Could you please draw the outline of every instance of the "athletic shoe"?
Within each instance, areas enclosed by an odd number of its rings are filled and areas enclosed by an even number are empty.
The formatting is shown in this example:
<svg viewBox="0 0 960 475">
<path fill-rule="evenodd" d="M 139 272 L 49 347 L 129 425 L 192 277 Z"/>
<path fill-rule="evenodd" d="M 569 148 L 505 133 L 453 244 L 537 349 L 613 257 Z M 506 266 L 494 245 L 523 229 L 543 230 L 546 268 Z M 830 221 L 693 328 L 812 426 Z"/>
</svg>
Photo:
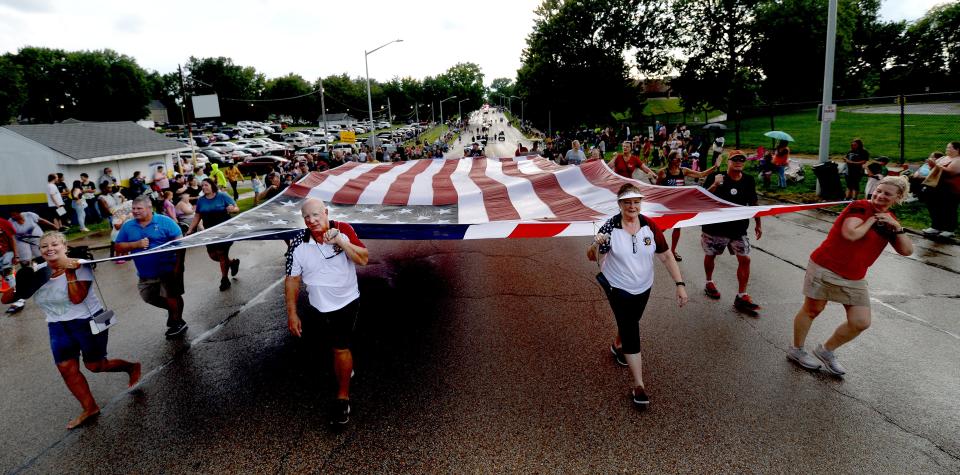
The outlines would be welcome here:
<svg viewBox="0 0 960 475">
<path fill-rule="evenodd" d="M 627 362 L 623 353 L 621 349 L 616 348 L 615 345 L 611 344 L 610 350 L 617 364 L 624 367 L 628 366 Z"/>
<path fill-rule="evenodd" d="M 219 289 L 220 291 L 224 291 L 230 289 L 232 284 L 228 278 L 222 278 L 220 284 Z"/>
<path fill-rule="evenodd" d="M 644 387 L 638 386 L 631 391 L 631 398 L 633 403 L 638 409 L 642 409 L 648 407 L 650 402 L 649 398 L 645 392 Z"/>
<path fill-rule="evenodd" d="M 796 348 L 791 346 L 787 352 L 787 358 L 792 361 L 793 361 L 802 367 L 809 370 L 815 370 L 820 368 L 821 366 L 820 362 L 815 358 L 809 354 L 802 348 Z"/>
<path fill-rule="evenodd" d="M 704 290 L 707 296 L 713 299 L 720 299 L 721 295 L 715 284 L 712 282 L 707 282 L 705 286 Z"/>
<path fill-rule="evenodd" d="M 941 238 L 952 238 L 954 235 L 954 233 L 949 231 L 944 231 L 942 232 L 941 232 L 937 235 Z"/>
<path fill-rule="evenodd" d="M 679 254 L 675 252 L 673 253 L 676 261 L 679 262 L 683 260 L 680 254 Z"/>
<path fill-rule="evenodd" d="M 179 320 L 175 322 L 166 330 L 165 335 L 167 338 L 171 338 L 182 335 L 186 331 L 188 327 L 184 320 Z"/>
<path fill-rule="evenodd" d="M 845 369 L 837 360 L 834 353 L 824 348 L 822 344 L 818 344 L 818 345 L 813 352 L 814 355 L 823 362 L 824 371 L 840 377 L 846 373 Z"/>
<path fill-rule="evenodd" d="M 930 227 L 932 228 L 927 228 L 921 231 L 925 235 L 938 235 L 942 232 L 941 231 L 937 229 Z"/>
<path fill-rule="evenodd" d="M 22 310 L 25 306 L 26 301 L 23 299 L 19 299 L 12 304 L 6 309 L 6 313 L 10 314 L 14 314 Z"/>
<path fill-rule="evenodd" d="M 760 305 L 753 302 L 751 297 L 747 293 L 742 296 L 735 296 L 734 306 L 738 308 L 750 311 L 755 311 L 761 308 Z"/>
<path fill-rule="evenodd" d="M 232 276 L 236 276 L 238 272 L 239 268 L 239 263 L 240 263 L 239 259 L 233 259 L 230 263 L 230 268 L 231 274 Z"/>
<path fill-rule="evenodd" d="M 351 411 L 350 403 L 348 399 L 336 399 L 334 405 L 332 412 L 332 424 L 343 425 L 348 424 Z"/>
</svg>

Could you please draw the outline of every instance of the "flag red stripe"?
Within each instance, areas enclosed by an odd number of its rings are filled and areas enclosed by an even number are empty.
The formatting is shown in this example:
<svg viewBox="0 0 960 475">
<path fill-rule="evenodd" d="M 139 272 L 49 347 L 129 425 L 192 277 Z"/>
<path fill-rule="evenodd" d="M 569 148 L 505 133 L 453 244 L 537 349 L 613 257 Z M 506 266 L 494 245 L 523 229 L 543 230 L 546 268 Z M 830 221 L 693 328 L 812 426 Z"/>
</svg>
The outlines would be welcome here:
<svg viewBox="0 0 960 475">
<path fill-rule="evenodd" d="M 623 184 L 628 183 L 636 184 L 642 191 L 645 200 L 658 203 L 674 212 L 682 213 L 710 211 L 735 206 L 717 200 L 699 189 L 694 188 L 657 186 L 635 180 L 628 180 L 615 174 L 599 161 L 589 161 L 581 165 L 581 170 L 585 176 L 593 185 L 604 188 L 616 193 Z"/>
<path fill-rule="evenodd" d="M 383 205 L 404 205 L 408 204 L 410 193 L 414 179 L 428 167 L 432 164 L 432 160 L 419 160 L 416 164 L 406 171 L 397 176 L 395 181 L 390 186 L 383 200 Z"/>
<path fill-rule="evenodd" d="M 567 223 L 537 223 L 533 224 L 518 224 L 507 238 L 539 238 L 555 236 L 565 230 L 570 225 Z"/>
<path fill-rule="evenodd" d="M 299 198 L 303 198 L 307 196 L 311 189 L 323 183 L 327 178 L 329 176 L 333 175 L 332 170 L 331 171 L 322 173 L 316 172 L 311 172 L 302 182 L 290 185 L 282 194 Z"/>
<path fill-rule="evenodd" d="M 486 175 L 487 159 L 474 159 L 469 174 L 470 178 L 480 189 L 483 196 L 483 201 L 489 221 L 520 220 L 520 215 L 513 204 L 505 185 L 491 178 Z"/>
<path fill-rule="evenodd" d="M 330 201 L 333 203 L 344 204 L 357 204 L 360 196 L 369 184 L 385 173 L 389 171 L 393 168 L 394 164 L 380 164 L 365 172 L 355 178 L 348 180 L 333 196 Z"/>
<path fill-rule="evenodd" d="M 550 209 L 557 219 L 579 221 L 588 221 L 596 218 L 599 213 L 584 205 L 580 199 L 573 195 L 566 193 L 553 173 L 542 172 L 534 174 L 527 174 L 520 171 L 518 161 L 504 161 L 501 166 L 504 174 L 512 177 L 525 179 L 530 182 L 536 194 Z"/>
<path fill-rule="evenodd" d="M 433 206 L 450 205 L 454 205 L 458 203 L 458 195 L 452 183 L 451 176 L 459 164 L 459 160 L 446 160 L 440 171 L 433 176 L 432 184 L 433 192 Z"/>
<path fill-rule="evenodd" d="M 700 213 L 678 213 L 676 214 L 668 214 L 670 215 L 651 217 L 647 216 L 647 218 L 654 222 L 662 230 L 670 229 L 679 222 L 687 219 L 691 219 Z"/>
</svg>

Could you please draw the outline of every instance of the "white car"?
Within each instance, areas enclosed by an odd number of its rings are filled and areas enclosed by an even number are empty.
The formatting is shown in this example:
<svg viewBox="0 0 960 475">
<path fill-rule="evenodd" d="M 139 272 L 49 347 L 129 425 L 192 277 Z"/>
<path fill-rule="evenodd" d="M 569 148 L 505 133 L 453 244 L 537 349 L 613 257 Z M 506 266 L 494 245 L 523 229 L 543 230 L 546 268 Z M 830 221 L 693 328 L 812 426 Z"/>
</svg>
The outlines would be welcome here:
<svg viewBox="0 0 960 475">
<path fill-rule="evenodd" d="M 379 128 L 388 128 L 392 125 L 390 123 L 386 122 L 381 122 L 377 124 L 378 129 Z"/>
<path fill-rule="evenodd" d="M 356 134 L 362 134 L 367 132 L 367 131 L 364 127 L 358 126 L 354 126 L 353 129 Z"/>
<path fill-rule="evenodd" d="M 223 154 L 229 153 L 234 151 L 238 149 L 237 145 L 231 142 L 215 142 L 210 144 L 210 147 Z"/>
</svg>

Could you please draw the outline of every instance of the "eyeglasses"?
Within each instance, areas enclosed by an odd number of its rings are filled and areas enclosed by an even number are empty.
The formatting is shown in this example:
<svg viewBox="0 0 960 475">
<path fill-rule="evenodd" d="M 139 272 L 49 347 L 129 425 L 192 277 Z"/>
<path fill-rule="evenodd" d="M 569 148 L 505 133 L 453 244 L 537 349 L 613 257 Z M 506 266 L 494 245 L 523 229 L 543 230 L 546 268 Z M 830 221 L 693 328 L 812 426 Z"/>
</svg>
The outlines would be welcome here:
<svg viewBox="0 0 960 475">
<path fill-rule="evenodd" d="M 631 235 L 632 241 L 632 249 L 634 254 L 638 253 L 637 252 L 637 239 L 636 235 Z"/>
<path fill-rule="evenodd" d="M 343 249 L 338 245 L 334 245 L 334 253 L 328 257 L 324 252 L 323 247 L 320 243 L 317 243 L 318 249 L 322 256 L 326 259 L 331 259 L 343 253 Z"/>
</svg>

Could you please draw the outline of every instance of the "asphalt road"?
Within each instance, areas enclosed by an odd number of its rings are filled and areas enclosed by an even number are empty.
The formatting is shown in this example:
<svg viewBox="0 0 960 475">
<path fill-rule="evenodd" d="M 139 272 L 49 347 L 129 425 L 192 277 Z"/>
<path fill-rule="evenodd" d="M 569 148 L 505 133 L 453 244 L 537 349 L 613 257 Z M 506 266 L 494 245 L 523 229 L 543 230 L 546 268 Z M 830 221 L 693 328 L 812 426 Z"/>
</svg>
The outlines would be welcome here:
<svg viewBox="0 0 960 475">
<path fill-rule="evenodd" d="M 685 229 L 679 250 L 686 258 L 680 265 L 692 297 L 688 307 L 676 308 L 672 282 L 660 264 L 653 294 L 642 323 L 645 373 L 653 406 L 642 414 L 630 407 L 628 371 L 614 365 L 607 350 L 616 328 L 608 306 L 593 278 L 597 268 L 583 257 L 588 238 L 463 241 L 368 241 L 372 262 L 360 271 L 361 314 L 355 338 L 354 418 L 344 430 L 331 429 L 326 413 L 334 390 L 329 353 L 321 343 L 296 340 L 286 330 L 282 296 L 282 242 L 242 242 L 232 248 L 242 267 L 231 291 L 217 292 L 218 270 L 201 249 L 190 250 L 187 265 L 187 336 L 179 341 L 164 341 L 162 313 L 137 299 L 133 265 L 102 264 L 96 271 L 105 299 L 124 320 L 111 330 L 110 355 L 143 361 L 145 377 L 134 391 L 126 391 L 123 374 L 87 374 L 104 413 L 91 425 L 68 433 L 63 425 L 80 410 L 52 365 L 44 319 L 34 304 L 13 318 L 0 317 L 1 380 L 0 471 L 30 473 L 259 473 L 266 472 L 375 473 L 501 472 L 592 473 L 706 472 L 751 473 L 960 473 L 960 315 L 957 311 L 960 249 L 916 239 L 918 254 L 910 259 L 886 252 L 868 274 L 873 298 L 874 326 L 837 354 L 850 371 L 844 380 L 800 370 L 785 359 L 793 316 L 800 304 L 803 269 L 810 251 L 823 239 L 832 217 L 815 212 L 764 218 L 765 237 L 755 244 L 751 292 L 765 307 L 758 319 L 733 312 L 735 259 L 719 258 L 716 276 L 723 298 L 719 303 L 705 298 L 697 230 Z M 841 319 L 842 309 L 832 304 L 812 328 L 810 344 L 824 340 Z"/>
</svg>

